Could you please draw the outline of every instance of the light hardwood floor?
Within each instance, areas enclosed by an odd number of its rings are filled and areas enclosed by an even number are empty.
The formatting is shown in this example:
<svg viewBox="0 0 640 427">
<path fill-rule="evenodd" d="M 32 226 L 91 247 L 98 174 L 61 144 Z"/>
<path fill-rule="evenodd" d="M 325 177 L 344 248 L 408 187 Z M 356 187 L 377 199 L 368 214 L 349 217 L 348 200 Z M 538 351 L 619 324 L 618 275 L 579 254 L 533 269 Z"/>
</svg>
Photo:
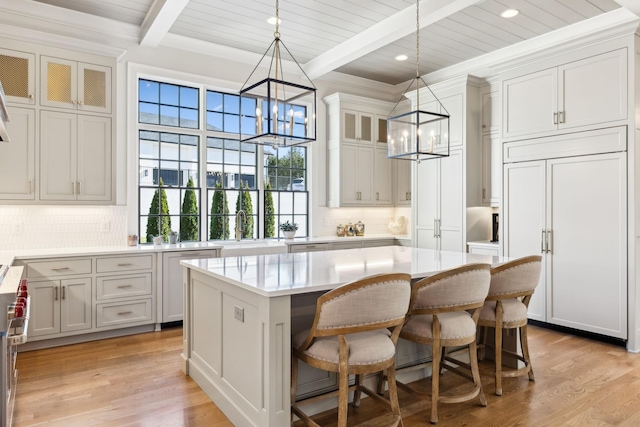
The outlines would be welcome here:
<svg viewBox="0 0 640 427">
<path fill-rule="evenodd" d="M 101 341 L 22 353 L 18 357 L 19 381 L 13 427 L 41 425 L 73 427 L 78 426 L 197 426 L 226 427 L 233 426 L 193 381 L 179 371 L 179 357 L 182 341 L 182 328 L 171 328 L 163 331 Z M 640 426 L 640 356 L 616 346 L 541 328 L 530 327 L 530 345 L 536 382 L 529 382 L 526 377 L 503 380 L 503 397 L 493 395 L 493 379 L 488 370 L 481 374 L 488 405 L 485 409 L 475 401 L 458 404 L 440 404 L 438 426 Z M 401 391 L 400 399 L 405 427 L 429 426 L 430 404 Z M 372 427 L 380 424 L 386 410 L 364 398 L 360 409 L 349 408 L 350 422 Z M 441 391 L 455 386 L 460 380 L 446 372 L 441 381 Z M 330 410 L 319 422 L 332 427 L 336 425 L 335 412 Z M 428 390 L 429 379 L 412 384 Z M 490 363 L 483 362 L 484 368 L 489 369 Z"/>
</svg>

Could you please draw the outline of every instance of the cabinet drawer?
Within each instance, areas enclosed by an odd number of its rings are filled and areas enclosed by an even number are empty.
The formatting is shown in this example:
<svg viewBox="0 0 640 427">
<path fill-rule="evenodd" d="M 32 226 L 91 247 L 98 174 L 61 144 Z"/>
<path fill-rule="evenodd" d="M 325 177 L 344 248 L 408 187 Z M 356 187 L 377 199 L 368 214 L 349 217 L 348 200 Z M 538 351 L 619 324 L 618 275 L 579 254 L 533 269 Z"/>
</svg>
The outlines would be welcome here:
<svg viewBox="0 0 640 427">
<path fill-rule="evenodd" d="M 152 291 L 151 273 L 144 273 L 137 275 L 118 276 L 102 277 L 98 277 L 96 282 L 97 284 L 96 299 L 100 300 L 124 297 L 131 297 L 136 296 L 151 295 Z"/>
<path fill-rule="evenodd" d="M 28 278 L 48 277 L 69 276 L 67 275 L 92 274 L 92 260 L 88 258 L 86 259 L 65 259 L 50 261 L 29 262 L 27 265 L 26 272 Z"/>
<path fill-rule="evenodd" d="M 96 270 L 98 273 L 128 271 L 135 270 L 151 269 L 153 266 L 153 255 L 147 255 L 143 256 L 130 256 L 124 257 L 102 258 L 98 258 Z"/>
<path fill-rule="evenodd" d="M 131 324 L 138 324 L 152 321 L 152 298 L 124 303 L 113 303 L 97 304 L 96 308 L 97 320 L 96 324 L 98 328 L 124 325 Z"/>
</svg>

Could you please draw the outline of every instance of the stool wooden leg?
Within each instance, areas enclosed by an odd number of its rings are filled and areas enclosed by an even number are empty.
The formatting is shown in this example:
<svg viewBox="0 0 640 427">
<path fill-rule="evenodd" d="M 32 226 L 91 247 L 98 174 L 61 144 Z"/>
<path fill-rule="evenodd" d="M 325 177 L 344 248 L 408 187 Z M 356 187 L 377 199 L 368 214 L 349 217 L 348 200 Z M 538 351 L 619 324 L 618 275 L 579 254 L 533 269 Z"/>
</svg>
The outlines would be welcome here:
<svg viewBox="0 0 640 427">
<path fill-rule="evenodd" d="M 479 394 L 480 402 L 482 406 L 487 406 L 487 402 L 483 392 L 482 384 L 481 382 L 478 363 L 477 356 L 477 346 L 475 340 L 469 344 L 469 351 L 470 363 L 471 371 L 474 383 L 479 389 Z"/>
<path fill-rule="evenodd" d="M 498 397 L 502 395 L 502 333 L 502 329 L 497 324 L 495 328 L 495 393 Z"/>
<path fill-rule="evenodd" d="M 355 383 L 356 387 L 355 388 L 353 397 L 352 406 L 356 408 L 360 406 L 361 389 L 362 385 L 362 375 L 358 374 L 356 375 L 355 376 Z"/>
<path fill-rule="evenodd" d="M 439 382 L 441 357 L 442 351 L 439 340 L 435 340 L 432 346 L 432 403 L 431 418 L 430 422 L 434 424 L 438 423 L 438 412 L 439 390 Z"/>
<path fill-rule="evenodd" d="M 528 346 L 527 331 L 527 325 L 525 325 L 520 328 L 520 340 L 521 348 L 523 353 L 523 357 L 528 368 L 528 375 L 530 381 L 535 381 L 535 378 L 531 363 Z"/>
</svg>

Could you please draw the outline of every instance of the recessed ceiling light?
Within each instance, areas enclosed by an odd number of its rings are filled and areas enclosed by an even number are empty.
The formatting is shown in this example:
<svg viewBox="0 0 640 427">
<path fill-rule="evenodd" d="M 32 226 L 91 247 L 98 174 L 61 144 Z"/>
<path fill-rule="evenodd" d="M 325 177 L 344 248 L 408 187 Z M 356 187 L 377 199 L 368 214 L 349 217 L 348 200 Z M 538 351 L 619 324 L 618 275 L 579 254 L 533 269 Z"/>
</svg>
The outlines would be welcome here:
<svg viewBox="0 0 640 427">
<path fill-rule="evenodd" d="M 402 55 L 397 55 L 395 58 L 395 60 L 400 61 L 404 61 L 408 59 L 408 56 L 405 54 L 400 54 Z"/>
<path fill-rule="evenodd" d="M 271 17 L 266 21 L 271 25 L 276 25 L 276 17 Z M 278 21 L 278 24 L 281 24 L 282 22 L 282 20 L 280 18 Z"/>
<path fill-rule="evenodd" d="M 501 17 L 506 18 L 510 18 L 514 17 L 519 14 L 519 10 L 513 9 L 507 9 L 501 13 Z"/>
</svg>

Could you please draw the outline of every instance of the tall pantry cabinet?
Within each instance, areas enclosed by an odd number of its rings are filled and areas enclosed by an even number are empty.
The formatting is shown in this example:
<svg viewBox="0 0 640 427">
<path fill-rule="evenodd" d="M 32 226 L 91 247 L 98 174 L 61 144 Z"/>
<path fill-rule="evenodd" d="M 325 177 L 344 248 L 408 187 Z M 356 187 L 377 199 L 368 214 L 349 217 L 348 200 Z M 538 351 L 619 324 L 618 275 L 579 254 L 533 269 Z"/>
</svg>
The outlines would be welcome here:
<svg viewBox="0 0 640 427">
<path fill-rule="evenodd" d="M 472 76 L 465 77 L 430 86 L 450 116 L 450 157 L 418 161 L 414 168 L 414 191 L 412 216 L 414 225 L 412 238 L 417 247 L 462 252 L 466 251 L 467 232 L 466 227 L 466 207 L 480 206 L 481 160 L 479 134 L 479 88 L 482 82 Z M 441 107 L 434 102 L 435 109 Z"/>
<path fill-rule="evenodd" d="M 541 277 L 529 307 L 529 318 L 552 324 L 624 340 L 628 339 L 628 214 L 629 210 L 628 175 L 628 128 L 627 67 L 628 49 L 617 41 L 572 50 L 570 54 L 559 55 L 502 74 L 503 208 L 501 220 L 504 255 L 510 257 L 540 254 L 544 258 Z M 594 89 L 594 81 L 603 83 Z M 529 108 L 525 118 L 525 105 Z"/>
<path fill-rule="evenodd" d="M 0 146 L 0 201 L 29 203 L 112 204 L 115 200 L 114 188 L 115 148 L 114 140 L 115 118 L 112 108 L 115 84 L 114 79 L 115 59 L 9 40 L 0 39 L 0 78 L 5 89 L 10 119 L 9 128 L 12 142 Z"/>
</svg>

